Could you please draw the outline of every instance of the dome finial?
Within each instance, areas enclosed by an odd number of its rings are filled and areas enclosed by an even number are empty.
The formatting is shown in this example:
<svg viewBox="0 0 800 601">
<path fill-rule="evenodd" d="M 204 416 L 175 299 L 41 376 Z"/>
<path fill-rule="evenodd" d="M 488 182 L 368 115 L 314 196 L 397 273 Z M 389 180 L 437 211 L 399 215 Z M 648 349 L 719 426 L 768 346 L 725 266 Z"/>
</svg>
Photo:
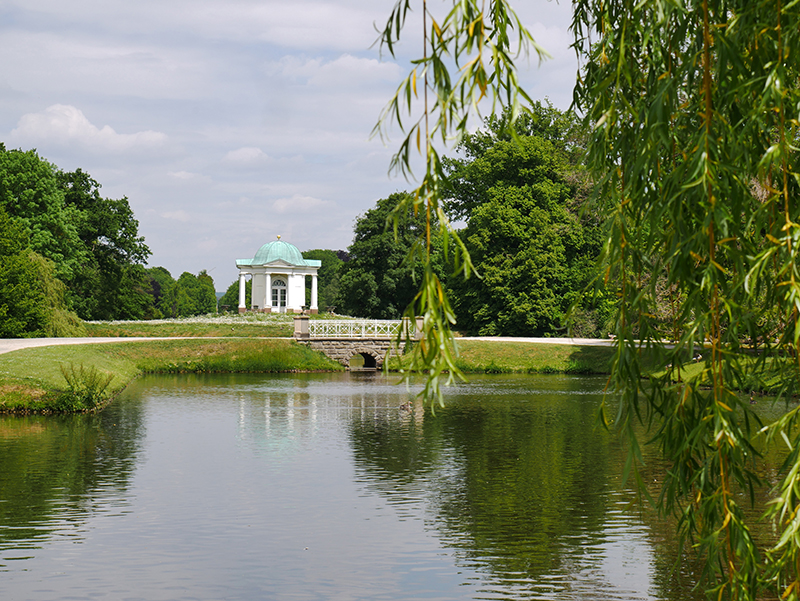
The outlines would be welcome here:
<svg viewBox="0 0 800 601">
<path fill-rule="evenodd" d="M 281 236 L 279 233 L 277 236 L 278 241 L 279 239 L 280 241 Z"/>
</svg>

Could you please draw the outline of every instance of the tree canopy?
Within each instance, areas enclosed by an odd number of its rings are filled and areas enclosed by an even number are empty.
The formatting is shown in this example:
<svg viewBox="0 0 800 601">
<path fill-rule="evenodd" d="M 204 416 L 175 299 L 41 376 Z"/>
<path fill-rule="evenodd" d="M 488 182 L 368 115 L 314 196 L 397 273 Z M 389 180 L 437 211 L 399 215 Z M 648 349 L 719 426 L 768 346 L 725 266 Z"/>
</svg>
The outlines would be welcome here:
<svg viewBox="0 0 800 601">
<path fill-rule="evenodd" d="M 578 150 L 583 141 L 577 134 L 580 130 L 575 114 L 537 104 L 534 111 L 515 122 L 511 133 L 507 128 L 506 117 L 486 119 L 486 128 L 465 137 L 459 148 L 465 158 L 447 159 L 447 209 L 453 216 L 467 219 L 467 227 L 459 233 L 480 276 L 468 280 L 458 277 L 449 279 L 457 328 L 471 334 L 515 336 L 539 336 L 567 332 L 567 314 L 574 304 L 583 309 L 577 333 L 586 336 L 598 334 L 608 316 L 604 311 L 599 317 L 584 297 L 602 246 L 602 228 L 596 214 L 580 206 L 586 179 Z"/>
<path fill-rule="evenodd" d="M 147 314 L 150 301 L 147 278 L 143 266 L 151 252 L 138 232 L 138 225 L 127 199 L 107 199 L 100 196 L 100 184 L 80 169 L 72 173 L 64 172 L 42 158 L 33 150 L 7 150 L 0 142 L 0 204 L 25 233 L 27 244 L 31 249 L 54 263 L 56 277 L 67 285 L 66 303 L 85 319 L 107 319 L 140 318 Z"/>
<path fill-rule="evenodd" d="M 355 316 L 382 319 L 398 319 L 414 298 L 421 275 L 421 262 L 412 256 L 420 235 L 425 232 L 426 224 L 424 216 L 414 213 L 414 209 L 403 203 L 408 197 L 408 193 L 396 193 L 377 201 L 376 206 L 357 219 L 354 231 L 354 242 L 348 247 L 349 261 L 342 265 L 337 302 L 337 312 Z M 434 267 L 441 273 L 441 262 Z"/>
<path fill-rule="evenodd" d="M 338 255 L 339 251 L 335 251 L 327 249 L 311 249 L 313 250 L 303 251 L 302 255 L 305 259 L 320 260 L 321 265 L 318 271 L 318 306 L 320 311 L 324 311 L 327 307 L 336 305 L 340 284 L 340 273 L 343 263 L 342 259 Z M 307 294 L 306 305 L 310 307 L 310 289 L 307 289 Z"/>
<path fill-rule="evenodd" d="M 797 599 L 800 594 L 800 433 L 795 406 L 764 429 L 747 398 L 737 391 L 769 390 L 785 398 L 797 391 L 800 370 L 800 298 L 798 148 L 800 97 L 800 3 L 777 0 L 687 0 L 681 3 L 576 0 L 572 30 L 585 67 L 574 92 L 589 129 L 588 163 L 597 183 L 596 194 L 609 221 L 604 254 L 604 277 L 615 284 L 620 301 L 614 327 L 618 342 L 612 381 L 622 400 L 612 420 L 631 440 L 631 471 L 636 474 L 638 422 L 653 426 L 653 441 L 664 452 L 665 470 L 658 502 L 663 512 L 675 515 L 682 540 L 690 543 L 705 561 L 705 585 L 716 599 L 754 599 L 766 596 Z M 755 539 L 739 490 L 759 490 L 757 435 L 788 445 L 787 463 L 772 479 L 770 510 L 778 535 L 766 551 Z M 668 339 L 653 318 L 654 310 L 665 293 L 670 299 L 672 330 Z M 651 374 L 642 360 L 642 346 L 650 349 L 668 369 Z M 684 367 L 702 345 L 706 349 L 702 371 L 689 378 Z"/>
</svg>

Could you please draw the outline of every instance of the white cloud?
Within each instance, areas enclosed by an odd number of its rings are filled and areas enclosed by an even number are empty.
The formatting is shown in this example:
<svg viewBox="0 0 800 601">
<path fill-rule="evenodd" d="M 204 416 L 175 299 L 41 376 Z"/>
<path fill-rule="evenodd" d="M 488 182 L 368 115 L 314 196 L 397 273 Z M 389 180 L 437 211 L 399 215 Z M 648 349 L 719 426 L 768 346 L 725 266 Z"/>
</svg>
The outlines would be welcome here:
<svg viewBox="0 0 800 601">
<path fill-rule="evenodd" d="M 334 203 L 317 198 L 296 194 L 291 197 L 278 199 L 273 202 L 271 210 L 278 214 L 298 214 L 298 215 L 314 213 L 323 210 L 329 210 L 334 207 Z"/>
<path fill-rule="evenodd" d="M 192 219 L 188 212 L 183 210 L 179 210 L 177 211 L 170 211 L 158 214 L 161 218 L 171 220 L 177 221 L 185 223 L 191 221 Z"/>
<path fill-rule="evenodd" d="M 259 148 L 255 147 L 243 147 L 236 150 L 229 151 L 222 160 L 226 162 L 245 165 L 251 165 L 255 163 L 261 163 L 270 159 L 270 157 Z"/>
<path fill-rule="evenodd" d="M 201 177 L 200 174 L 184 171 L 173 171 L 168 173 L 168 175 L 174 178 L 181 180 L 192 180 Z"/>
<path fill-rule="evenodd" d="M 164 133 L 152 131 L 143 131 L 132 134 L 119 134 L 108 125 L 99 128 L 92 124 L 78 108 L 69 105 L 55 104 L 38 113 L 29 113 L 22 116 L 17 127 L 11 132 L 10 139 L 15 143 L 34 146 L 44 143 L 54 143 L 60 145 L 76 145 L 98 153 L 124 153 L 130 151 L 152 150 L 163 147 L 168 137 Z"/>
</svg>

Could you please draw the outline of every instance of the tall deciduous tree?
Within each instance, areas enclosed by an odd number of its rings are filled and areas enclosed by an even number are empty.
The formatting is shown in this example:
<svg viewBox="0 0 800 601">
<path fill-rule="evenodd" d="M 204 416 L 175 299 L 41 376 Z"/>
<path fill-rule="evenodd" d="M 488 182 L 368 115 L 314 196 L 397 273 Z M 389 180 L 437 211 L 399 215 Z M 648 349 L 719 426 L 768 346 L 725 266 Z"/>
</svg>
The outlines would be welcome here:
<svg viewBox="0 0 800 601">
<path fill-rule="evenodd" d="M 43 159 L 35 151 L 7 150 L 0 142 L 0 204 L 8 214 L 24 231 L 30 248 L 53 261 L 56 265 L 58 277 L 64 281 L 76 276 L 88 253 L 79 236 L 78 229 L 82 217 L 78 208 L 65 204 L 63 191 L 59 184 L 57 167 Z"/>
<path fill-rule="evenodd" d="M 613 421 L 631 436 L 633 459 L 636 455 L 635 422 L 657 423 L 653 441 L 663 450 L 667 466 L 659 502 L 663 512 L 676 514 L 681 535 L 705 558 L 707 585 L 715 598 L 753 599 L 771 596 L 797 600 L 800 595 L 800 436 L 795 407 L 765 429 L 769 437 L 788 446 L 789 458 L 776 476 L 770 513 L 775 519 L 777 542 L 766 550 L 757 545 L 737 491 L 759 488 L 754 438 L 762 427 L 748 402 L 735 392 L 740 387 L 756 387 L 772 377 L 781 396 L 797 390 L 800 350 L 800 174 L 797 167 L 800 100 L 800 3 L 782 0 L 703 0 L 633 2 L 626 0 L 576 0 L 573 27 L 585 68 L 574 94 L 592 132 L 587 154 L 610 224 L 605 250 L 606 277 L 617 283 L 621 302 L 616 324 L 618 343 L 612 378 L 623 400 Z M 658 298 L 657 281 L 646 272 L 661 273 L 673 302 L 674 346 L 666 344 L 650 318 Z M 647 374 L 640 359 L 642 345 L 660 352 L 668 368 L 663 375 Z M 688 380 L 681 366 L 699 344 L 707 347 L 703 371 Z M 641 387 L 642 375 L 649 375 L 652 386 Z"/>
<path fill-rule="evenodd" d="M 602 244 L 602 230 L 597 215 L 580 204 L 586 194 L 587 180 L 580 150 L 583 142 L 577 116 L 537 103 L 532 112 L 518 119 L 510 132 L 506 123 L 508 116 L 487 118 L 485 129 L 465 137 L 459 148 L 465 158 L 446 160 L 448 174 L 447 207 L 452 216 L 467 219 L 467 226 L 460 234 L 481 277 L 467 280 L 457 277 L 450 279 L 458 328 L 472 334 L 518 336 L 542 336 L 566 331 L 569 308 L 576 304 L 581 317 L 574 331 L 583 336 L 597 335 L 607 316 L 601 311 L 600 318 L 585 299 L 585 290 L 591 281 Z"/>
<path fill-rule="evenodd" d="M 22 228 L 9 218 L 5 210 L 0 205 L 0 338 L 14 338 L 40 335 L 43 331 L 46 318 L 44 290 L 37 276 L 37 271 L 29 253 Z"/>
<path fill-rule="evenodd" d="M 126 198 L 116 200 L 103 198 L 99 194 L 100 185 L 81 169 L 67 174 L 40 157 L 35 151 L 7 150 L 0 142 L 0 202 L 11 218 L 24 229 L 31 249 L 53 262 L 56 276 L 67 285 L 67 301 L 83 319 L 141 318 L 147 313 L 150 299 L 143 265 L 150 253 L 138 231 L 138 224 Z"/>
<path fill-rule="evenodd" d="M 196 276 L 188 272 L 183 272 L 177 281 L 176 300 L 177 316 L 184 317 L 216 312 L 216 296 L 213 279 L 203 270 Z"/>
<path fill-rule="evenodd" d="M 127 198 L 115 199 L 103 198 L 100 194 L 100 184 L 79 168 L 74 173 L 57 172 L 57 179 L 64 196 L 65 206 L 78 209 L 77 231 L 85 252 L 79 270 L 66 282 L 72 294 L 74 308 L 85 319 L 134 319 L 144 317 L 150 300 L 147 289 L 147 279 L 143 266 L 151 252 L 138 232 L 138 222 L 135 218 Z"/>
<path fill-rule="evenodd" d="M 405 193 L 396 193 L 377 202 L 375 207 L 359 217 L 356 223 L 353 243 L 348 247 L 349 261 L 342 266 L 337 303 L 338 312 L 355 316 L 382 319 L 397 319 L 414 298 L 422 273 L 422 266 L 413 249 L 426 229 L 425 217 L 414 214 L 413 209 L 406 204 L 409 195 Z M 434 251 L 432 255 L 434 262 L 433 269 L 441 274 L 441 266 Z M 392 216 L 397 218 L 392 227 Z M 438 245 L 434 239 L 433 249 Z"/>
</svg>

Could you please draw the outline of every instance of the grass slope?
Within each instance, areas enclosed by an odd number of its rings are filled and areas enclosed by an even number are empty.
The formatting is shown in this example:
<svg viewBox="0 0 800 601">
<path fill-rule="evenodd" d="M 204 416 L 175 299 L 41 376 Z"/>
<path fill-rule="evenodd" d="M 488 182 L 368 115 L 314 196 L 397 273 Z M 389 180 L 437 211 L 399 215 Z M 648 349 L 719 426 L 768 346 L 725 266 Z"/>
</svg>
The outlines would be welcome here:
<svg viewBox="0 0 800 601">
<path fill-rule="evenodd" d="M 485 340 L 456 340 L 458 353 L 457 365 L 464 373 L 556 373 L 601 374 L 609 373 L 610 365 L 615 349 L 609 347 L 560 345 L 525 342 L 512 342 Z"/>
<path fill-rule="evenodd" d="M 334 371 L 344 369 L 338 363 L 291 340 L 250 339 L 223 340 L 171 340 L 59 346 L 25 349 L 0 355 L 0 412 L 14 412 L 59 410 L 58 400 L 68 387 L 62 369 L 83 366 L 111 379 L 106 393 L 106 398 L 119 392 L 134 378 L 142 373 L 174 373 L 185 372 L 206 373 L 312 371 L 319 370 Z"/>
</svg>

